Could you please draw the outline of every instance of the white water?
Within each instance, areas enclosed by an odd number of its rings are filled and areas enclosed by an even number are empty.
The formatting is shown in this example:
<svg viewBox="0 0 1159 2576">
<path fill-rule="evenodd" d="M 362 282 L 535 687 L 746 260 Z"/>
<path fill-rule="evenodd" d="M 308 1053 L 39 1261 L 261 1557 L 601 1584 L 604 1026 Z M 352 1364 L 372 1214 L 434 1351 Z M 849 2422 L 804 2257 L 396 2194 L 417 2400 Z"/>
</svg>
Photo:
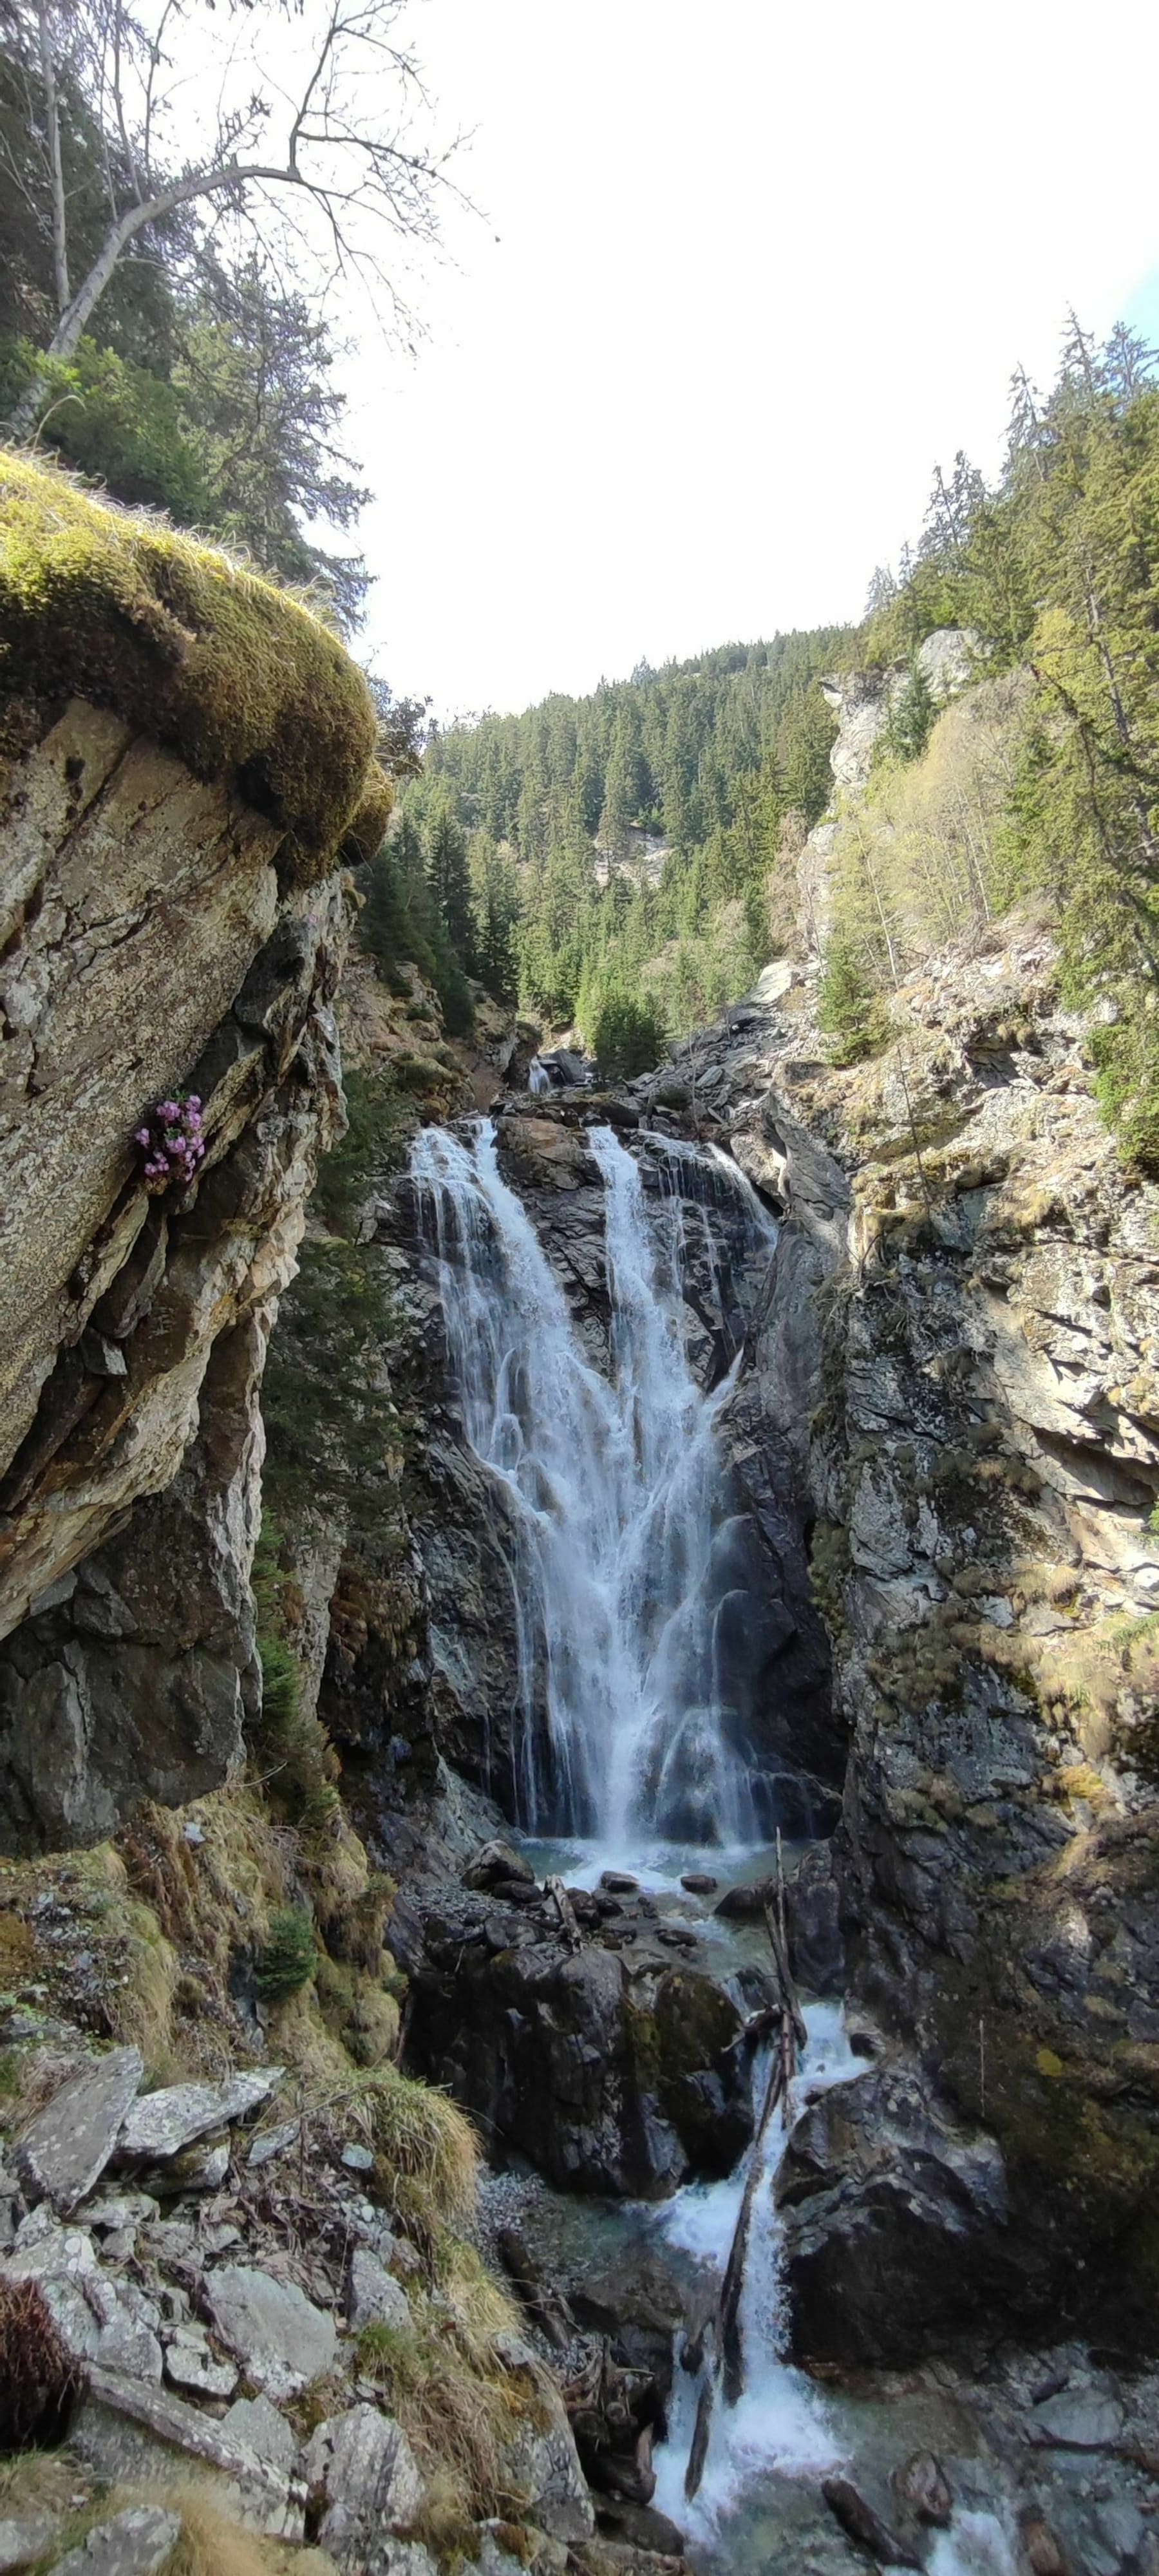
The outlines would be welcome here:
<svg viewBox="0 0 1159 2576">
<path fill-rule="evenodd" d="M 604 1179 L 612 1373 L 607 1378 L 586 1358 L 559 1285 L 522 1203 L 499 1175 L 494 1127 L 480 1120 L 466 1138 L 432 1127 L 417 1138 L 410 1163 L 423 1229 L 438 1255 L 450 1360 L 470 1445 L 504 1489 L 510 1505 L 521 1689 L 515 1732 L 515 1821 L 528 1830 L 595 1835 L 608 1851 L 647 1837 L 691 1846 L 744 1845 L 760 1838 L 743 1723 L 731 1693 L 736 1661 L 729 1519 L 714 1430 L 729 1378 L 707 1397 L 696 1384 L 685 1356 L 679 1288 L 680 1156 L 671 1156 L 674 1227 L 651 1221 L 637 1163 L 608 1128 L 592 1129 L 587 1140 Z"/>
</svg>

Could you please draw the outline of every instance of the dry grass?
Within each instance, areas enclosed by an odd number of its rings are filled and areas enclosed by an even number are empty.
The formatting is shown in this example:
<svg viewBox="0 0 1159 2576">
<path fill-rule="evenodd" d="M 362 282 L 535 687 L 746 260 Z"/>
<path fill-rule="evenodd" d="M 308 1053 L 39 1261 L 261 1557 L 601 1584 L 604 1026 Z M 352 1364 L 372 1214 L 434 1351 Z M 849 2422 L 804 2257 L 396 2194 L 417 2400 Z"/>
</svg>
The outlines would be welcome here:
<svg viewBox="0 0 1159 2576">
<path fill-rule="evenodd" d="M 470 2218 L 475 2208 L 480 2151 L 476 2135 L 467 2118 L 448 2097 L 387 2064 L 376 2068 L 314 2104 L 311 2118 L 317 2134 L 331 2131 L 335 2148 L 354 2132 L 375 2150 L 377 2181 L 387 2203 L 409 2224 L 428 2234 L 430 2252 L 447 2227 Z"/>
<path fill-rule="evenodd" d="M 363 2331 L 358 2346 L 360 2368 L 377 2384 L 388 2407 L 403 2426 L 428 2483 L 428 2501 L 423 2520 L 424 2535 L 442 2550 L 453 2546 L 465 2530 L 482 2519 L 517 2512 L 521 2501 L 505 2468 L 506 2451 L 523 2420 L 540 2412 L 534 2385 L 527 2375 L 506 2369 L 489 2338 L 462 2325 L 436 2298 L 417 2304 L 410 2332 L 375 2323 Z"/>
<path fill-rule="evenodd" d="M 12 2451 L 34 2442 L 50 2444 L 64 2433 L 82 2375 L 63 2342 L 40 2285 L 34 2281 L 0 2281 L 0 2451 Z"/>
</svg>

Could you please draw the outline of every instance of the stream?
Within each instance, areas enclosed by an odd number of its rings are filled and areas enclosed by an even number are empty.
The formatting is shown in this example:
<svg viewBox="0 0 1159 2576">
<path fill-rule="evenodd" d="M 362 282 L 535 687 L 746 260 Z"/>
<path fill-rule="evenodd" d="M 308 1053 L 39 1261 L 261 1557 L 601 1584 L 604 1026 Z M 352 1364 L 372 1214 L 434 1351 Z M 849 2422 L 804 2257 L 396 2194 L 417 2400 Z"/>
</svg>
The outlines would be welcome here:
<svg viewBox="0 0 1159 2576">
<path fill-rule="evenodd" d="M 509 1499 L 519 1663 L 514 1823 L 538 1877 L 558 1871 L 574 1886 L 594 1887 L 605 1870 L 626 1871 L 672 1920 L 686 1919 L 718 1952 L 722 1979 L 768 1951 L 763 1928 L 725 1921 L 680 1888 L 684 1873 L 708 1870 L 718 1888 L 769 1873 L 777 1809 L 759 1741 L 760 1675 L 734 1575 L 737 1536 L 716 1431 L 740 1359 L 729 1356 L 707 1391 L 690 1368 L 682 1278 L 692 1238 L 713 1266 L 712 1204 L 728 1194 L 757 1264 L 767 1266 L 774 1229 L 750 1185 L 725 1157 L 651 1134 L 641 1138 L 654 1184 L 646 1191 L 640 1161 L 607 1126 L 586 1137 L 604 1187 L 608 1309 L 605 1365 L 587 1348 L 529 1214 L 502 1175 L 495 1127 L 482 1119 L 456 1132 L 430 1127 L 416 1139 L 411 1166 L 421 1228 L 437 1259 L 450 1362 L 468 1441 Z M 715 2576 L 767 2576 L 782 2567 L 835 2576 L 857 2562 L 820 2497 L 821 2478 L 840 2469 L 877 2478 L 921 2448 L 951 2460 L 959 2509 L 925 2556 L 930 2576 L 1016 2576 L 1007 2516 L 996 2515 L 990 2477 L 965 2410 L 933 2384 L 859 2395 L 817 2383 L 787 2361 L 773 2180 L 786 2136 L 780 2107 L 763 2138 L 740 2307 L 745 2386 L 731 2408 L 717 2389 L 702 2483 L 691 2504 L 683 2489 L 702 2383 L 678 2367 L 667 2437 L 656 2452 L 656 2505 L 687 2532 L 694 2565 Z M 690 2288 L 723 2275 L 748 2175 L 748 2157 L 723 2182 L 689 2185 L 659 2205 L 572 2202 L 529 2177 L 526 2222 L 545 2264 L 561 2283 L 640 2245 L 659 2250 Z M 836 2002 L 805 2002 L 808 2037 L 792 2086 L 791 2118 L 815 2090 L 863 2074 Z"/>
</svg>

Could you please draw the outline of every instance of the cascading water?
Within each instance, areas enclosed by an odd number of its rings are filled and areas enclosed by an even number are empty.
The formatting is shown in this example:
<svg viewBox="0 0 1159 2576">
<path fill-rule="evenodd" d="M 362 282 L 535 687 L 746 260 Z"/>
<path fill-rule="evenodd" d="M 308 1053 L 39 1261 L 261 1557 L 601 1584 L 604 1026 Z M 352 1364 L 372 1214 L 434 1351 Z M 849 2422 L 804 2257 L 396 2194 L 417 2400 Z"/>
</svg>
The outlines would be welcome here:
<svg viewBox="0 0 1159 2576">
<path fill-rule="evenodd" d="M 680 1313 L 678 1232 L 650 1221 L 639 1166 L 609 1128 L 593 1128 L 587 1141 L 604 1180 L 611 1364 L 606 1377 L 585 1357 L 559 1285 L 522 1203 L 499 1174 L 494 1126 L 481 1120 L 466 1137 L 431 1127 L 417 1138 L 410 1162 L 422 1227 L 437 1253 L 450 1359 L 470 1446 L 505 1488 L 511 1505 L 521 1701 L 515 1754 L 517 1822 L 531 1832 L 589 1835 L 612 1848 L 645 1831 L 660 1842 L 739 1845 L 759 1839 L 769 1820 L 753 1804 L 759 1777 L 736 1698 L 735 1535 L 714 1433 L 728 1377 L 707 1397 L 696 1384 L 685 1354 Z M 673 1155 L 667 1203 L 683 1222 L 680 1157 Z M 719 1190 L 722 1176 L 693 1153 L 691 1159 Z"/>
</svg>

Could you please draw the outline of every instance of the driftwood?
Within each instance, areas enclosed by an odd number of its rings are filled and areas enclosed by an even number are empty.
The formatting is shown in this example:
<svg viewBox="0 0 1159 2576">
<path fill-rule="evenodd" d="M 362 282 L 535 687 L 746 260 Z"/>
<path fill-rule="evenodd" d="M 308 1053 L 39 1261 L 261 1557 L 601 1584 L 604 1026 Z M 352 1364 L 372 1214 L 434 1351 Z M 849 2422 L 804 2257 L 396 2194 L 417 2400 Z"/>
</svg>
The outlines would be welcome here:
<svg viewBox="0 0 1159 2576">
<path fill-rule="evenodd" d="M 753 2142 L 749 2170 L 716 2309 L 714 2371 L 703 2381 L 683 2488 L 689 2501 L 699 2492 L 707 2456 L 717 2382 L 722 2385 L 725 2403 L 733 2407 L 743 2392 L 744 2372 L 740 2309 L 752 2209 L 761 2175 L 763 2144 L 775 2107 L 783 2099 L 787 2105 L 798 2049 L 806 2046 L 808 2033 L 790 1969 L 786 1931 L 783 1864 L 779 1831 L 777 1839 L 778 1910 L 766 1902 L 764 1912 L 780 1990 L 780 2013 L 769 2018 L 779 2027 L 776 2049 Z M 706 2328 L 701 2327 L 701 2350 Z"/>
</svg>

